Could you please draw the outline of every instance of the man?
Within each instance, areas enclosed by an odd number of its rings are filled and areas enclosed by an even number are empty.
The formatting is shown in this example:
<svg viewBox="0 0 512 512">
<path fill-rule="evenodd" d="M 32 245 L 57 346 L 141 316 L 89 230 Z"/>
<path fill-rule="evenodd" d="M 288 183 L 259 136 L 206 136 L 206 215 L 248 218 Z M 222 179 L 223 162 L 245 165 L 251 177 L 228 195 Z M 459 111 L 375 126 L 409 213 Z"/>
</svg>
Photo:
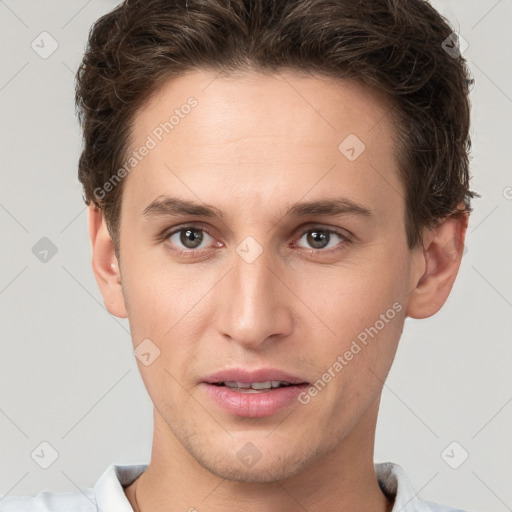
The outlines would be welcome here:
<svg viewBox="0 0 512 512">
<path fill-rule="evenodd" d="M 396 351 L 406 317 L 427 319 L 446 302 L 459 268 L 472 196 L 468 170 L 469 130 L 468 73 L 461 56 L 445 50 L 445 41 L 457 42 L 447 22 L 424 0 L 381 0 L 358 2 L 233 0 L 125 1 L 95 23 L 77 79 L 77 103 L 85 137 L 78 170 L 88 207 L 94 274 L 110 314 L 129 319 L 135 353 L 144 383 L 154 404 L 154 438 L 149 465 L 110 466 L 93 488 L 70 493 L 41 493 L 34 497 L 7 497 L 0 502 L 0 510 L 203 511 L 267 510 L 286 512 L 299 510 L 448 511 L 456 510 L 418 499 L 399 465 L 373 463 L 373 447 L 381 392 Z"/>
</svg>

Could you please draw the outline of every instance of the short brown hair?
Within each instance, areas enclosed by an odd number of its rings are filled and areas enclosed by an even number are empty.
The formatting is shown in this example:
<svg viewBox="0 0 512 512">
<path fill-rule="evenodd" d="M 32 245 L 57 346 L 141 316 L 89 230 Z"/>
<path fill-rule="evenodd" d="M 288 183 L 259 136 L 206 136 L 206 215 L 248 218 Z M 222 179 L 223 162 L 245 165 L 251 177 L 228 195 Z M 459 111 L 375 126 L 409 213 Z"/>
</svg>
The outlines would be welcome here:
<svg viewBox="0 0 512 512">
<path fill-rule="evenodd" d="M 447 216 L 470 214 L 470 198 L 480 195 L 469 190 L 470 111 L 469 96 L 469 72 L 463 56 L 445 51 L 447 42 L 454 32 L 447 21 L 425 0 L 126 0 L 110 12 L 98 19 L 91 29 L 87 47 L 76 77 L 76 104 L 85 142 L 79 162 L 78 177 L 84 188 L 86 205 L 92 201 L 102 210 L 119 259 L 119 224 L 123 180 L 100 198 L 97 194 L 125 162 L 135 113 L 164 82 L 189 70 L 206 69 L 224 73 L 247 70 L 266 72 L 292 70 L 342 79 L 355 79 L 386 93 L 394 107 L 388 112 L 394 122 L 398 168 L 405 191 L 406 230 L 409 249 L 421 243 L 423 227 L 432 227 Z"/>
</svg>

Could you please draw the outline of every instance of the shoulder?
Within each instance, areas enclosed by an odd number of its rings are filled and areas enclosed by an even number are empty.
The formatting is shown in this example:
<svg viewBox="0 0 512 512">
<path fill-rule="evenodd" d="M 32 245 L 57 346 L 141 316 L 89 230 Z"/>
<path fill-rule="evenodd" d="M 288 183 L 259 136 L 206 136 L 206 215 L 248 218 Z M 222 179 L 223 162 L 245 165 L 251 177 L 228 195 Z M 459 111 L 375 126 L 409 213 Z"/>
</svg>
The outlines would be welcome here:
<svg viewBox="0 0 512 512">
<path fill-rule="evenodd" d="M 84 489 L 79 491 L 65 492 L 53 492 L 43 491 L 34 496 L 0 496 L 0 512 L 97 512 L 93 489 Z"/>
<path fill-rule="evenodd" d="M 432 502 L 419 499 L 416 492 L 402 467 L 397 464 L 388 462 L 375 464 L 375 469 L 379 484 L 382 490 L 390 499 L 394 499 L 394 504 L 392 512 L 466 512 L 460 509 L 447 506 Z"/>
<path fill-rule="evenodd" d="M 0 496 L 0 512 L 92 512 L 112 510 L 119 512 L 134 512 L 122 488 L 132 482 L 147 468 L 147 464 L 127 465 L 112 464 L 104 472 L 93 487 L 66 492 L 57 492 L 43 491 L 33 496 Z"/>
</svg>

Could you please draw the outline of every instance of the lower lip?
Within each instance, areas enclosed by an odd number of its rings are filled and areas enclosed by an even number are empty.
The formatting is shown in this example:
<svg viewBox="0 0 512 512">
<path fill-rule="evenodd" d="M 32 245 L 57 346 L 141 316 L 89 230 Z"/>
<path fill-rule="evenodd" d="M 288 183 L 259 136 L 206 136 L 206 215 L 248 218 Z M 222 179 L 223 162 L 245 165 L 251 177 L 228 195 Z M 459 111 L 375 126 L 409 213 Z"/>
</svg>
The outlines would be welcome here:
<svg viewBox="0 0 512 512">
<path fill-rule="evenodd" d="M 278 388 L 254 393 L 246 392 L 239 392 L 225 386 L 219 386 L 214 384 L 202 383 L 202 385 L 210 396 L 220 407 L 233 414 L 239 416 L 256 418 L 270 416 L 284 409 L 284 408 L 297 401 L 298 395 L 307 388 L 308 384 L 301 384 Z"/>
</svg>

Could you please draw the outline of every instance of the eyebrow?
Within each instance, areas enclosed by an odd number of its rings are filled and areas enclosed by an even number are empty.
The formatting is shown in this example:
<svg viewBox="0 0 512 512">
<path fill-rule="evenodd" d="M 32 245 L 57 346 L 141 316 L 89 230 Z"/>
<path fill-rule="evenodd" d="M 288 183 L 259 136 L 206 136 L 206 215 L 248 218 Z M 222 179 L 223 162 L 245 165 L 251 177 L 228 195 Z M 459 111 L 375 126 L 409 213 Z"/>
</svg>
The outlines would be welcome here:
<svg viewBox="0 0 512 512">
<path fill-rule="evenodd" d="M 290 206 L 284 215 L 286 217 L 302 217 L 311 215 L 332 216 L 346 214 L 355 214 L 367 217 L 374 217 L 374 213 L 371 209 L 352 200 L 344 197 L 334 197 L 325 199 L 296 203 Z M 224 213 L 213 205 L 201 204 L 175 197 L 165 196 L 159 196 L 146 207 L 142 213 L 143 216 L 148 217 L 187 215 L 212 218 L 224 218 Z"/>
</svg>

